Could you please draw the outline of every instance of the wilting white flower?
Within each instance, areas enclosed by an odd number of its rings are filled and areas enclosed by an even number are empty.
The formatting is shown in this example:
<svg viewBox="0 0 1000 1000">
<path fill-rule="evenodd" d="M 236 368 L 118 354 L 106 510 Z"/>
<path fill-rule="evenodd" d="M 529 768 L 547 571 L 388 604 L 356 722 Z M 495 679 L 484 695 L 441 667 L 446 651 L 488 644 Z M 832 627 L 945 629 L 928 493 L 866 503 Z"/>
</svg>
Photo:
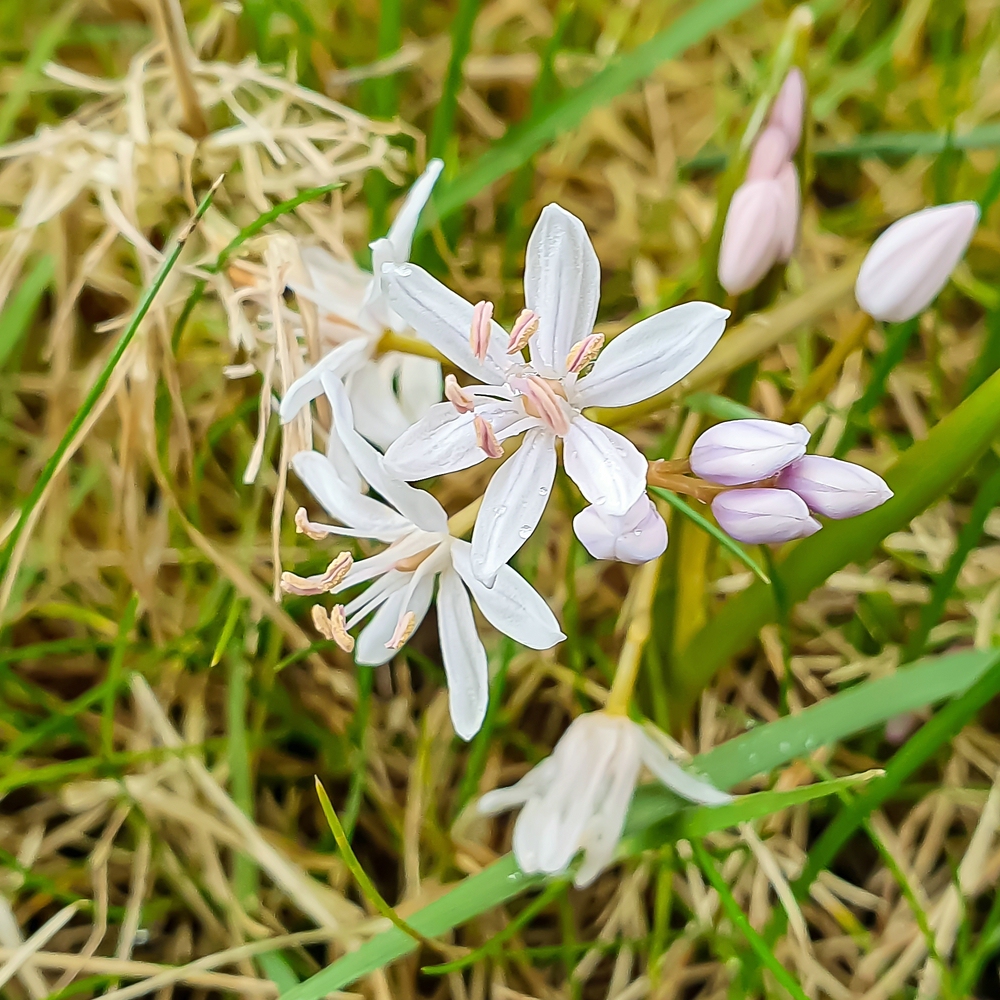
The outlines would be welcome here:
<svg viewBox="0 0 1000 1000">
<path fill-rule="evenodd" d="M 374 275 L 315 246 L 302 251 L 312 285 L 292 281 L 290 286 L 297 295 L 316 304 L 320 314 L 320 334 L 324 347 L 332 348 L 316 365 L 290 385 L 281 402 L 280 417 L 285 424 L 322 391 L 322 374 L 327 373 L 346 381 L 358 431 L 383 449 L 441 398 L 441 375 L 439 363 L 430 359 L 391 351 L 374 361 L 374 350 L 387 328 L 402 333 L 409 327 L 386 303 L 380 269 L 386 263 L 402 263 L 408 259 L 417 222 L 444 164 L 433 159 L 408 193 L 386 237 L 371 243 Z"/>
<path fill-rule="evenodd" d="M 636 564 L 641 564 L 657 558 L 665 551 L 668 541 L 667 526 L 649 497 L 644 493 L 625 515 L 612 515 L 593 505 L 588 506 L 574 517 L 573 524 L 574 532 L 587 550 L 594 558 Z"/>
<path fill-rule="evenodd" d="M 774 476 L 792 462 L 803 456 L 810 437 L 808 429 L 802 424 L 787 425 L 777 421 L 750 418 L 726 421 L 712 426 L 700 435 L 691 450 L 690 461 L 692 471 L 705 480 L 723 485 L 733 486 L 756 482 Z"/>
<path fill-rule="evenodd" d="M 889 226 L 875 241 L 862 264 L 855 287 L 855 296 L 860 306 L 872 316 L 883 321 L 902 322 L 922 312 L 939 293 L 966 250 L 978 223 L 980 212 L 976 202 L 967 201 L 924 209 L 903 218 Z"/>
<path fill-rule="evenodd" d="M 465 387 L 461 399 L 438 404 L 393 443 L 386 454 L 387 469 L 410 482 L 469 467 L 499 452 L 500 441 L 524 433 L 522 445 L 491 478 L 473 533 L 473 564 L 476 575 L 487 582 L 530 536 L 545 509 L 555 472 L 557 439 L 562 437 L 564 467 L 588 501 L 611 515 L 624 515 L 645 491 L 647 461 L 627 438 L 582 416 L 584 406 L 625 406 L 658 393 L 678 381 L 703 360 L 721 336 L 728 312 L 705 302 L 686 303 L 641 321 L 602 349 L 603 337 L 593 332 L 600 290 L 600 264 L 582 222 L 555 204 L 545 207 L 528 243 L 524 278 L 526 307 L 510 336 L 492 319 L 488 302 L 472 306 L 416 265 L 385 266 L 388 303 L 423 337 L 482 384 Z M 524 343 L 531 349 L 528 363 L 519 350 Z"/>
<path fill-rule="evenodd" d="M 551 610 L 540 595 L 510 566 L 499 567 L 494 587 L 488 589 L 472 572 L 470 543 L 450 536 L 446 512 L 432 495 L 393 478 L 385 471 L 382 456 L 354 430 L 350 404 L 340 380 L 326 373 L 322 381 L 333 410 L 335 426 L 349 456 L 364 479 L 387 501 L 383 503 L 346 484 L 323 453 L 303 451 L 292 458 L 292 468 L 324 509 L 344 526 L 309 523 L 302 512 L 296 518 L 297 528 L 315 539 L 330 535 L 372 538 L 389 544 L 382 552 L 354 563 L 330 590 L 335 593 L 362 582 L 375 581 L 350 603 L 314 617 L 318 628 L 349 650 L 355 645 L 346 631 L 372 614 L 357 640 L 356 662 L 375 666 L 388 661 L 418 627 L 430 607 L 437 581 L 436 603 L 440 644 L 448 685 L 451 716 L 457 735 L 468 740 L 478 731 L 486 711 L 488 695 L 487 657 L 476 630 L 469 593 L 492 626 L 524 645 L 545 650 L 565 638 Z M 327 575 L 337 571 L 332 563 Z"/>
<path fill-rule="evenodd" d="M 589 884 L 613 859 L 642 766 L 678 795 L 695 802 L 716 805 L 731 801 L 731 796 L 685 772 L 669 758 L 638 724 L 626 717 L 598 711 L 576 717 L 560 739 L 551 754 L 513 786 L 488 792 L 479 801 L 479 811 L 490 815 L 523 806 L 514 828 L 513 853 L 522 872 L 554 874 L 564 871 L 580 850 L 585 854 L 574 880 L 578 888 Z"/>
<path fill-rule="evenodd" d="M 811 517 L 806 502 L 791 490 L 768 488 L 729 489 L 712 500 L 712 511 L 721 528 L 734 539 L 750 544 L 776 544 L 809 536 L 821 529 L 821 524 Z"/>
<path fill-rule="evenodd" d="M 873 472 L 856 464 L 825 456 L 805 455 L 783 469 L 776 483 L 778 487 L 794 491 L 805 501 L 811 511 L 833 519 L 840 519 L 860 515 L 886 502 L 893 494 L 883 479 Z"/>
</svg>

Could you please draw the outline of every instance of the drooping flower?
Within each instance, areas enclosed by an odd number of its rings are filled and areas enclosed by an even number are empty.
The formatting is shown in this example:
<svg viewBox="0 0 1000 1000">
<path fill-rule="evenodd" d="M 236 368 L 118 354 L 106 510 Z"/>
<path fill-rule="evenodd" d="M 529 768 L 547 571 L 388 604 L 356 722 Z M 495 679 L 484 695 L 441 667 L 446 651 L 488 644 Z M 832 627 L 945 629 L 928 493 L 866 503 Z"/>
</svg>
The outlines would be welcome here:
<svg viewBox="0 0 1000 1000">
<path fill-rule="evenodd" d="M 734 539 L 750 544 L 776 544 L 808 536 L 820 530 L 822 525 L 811 516 L 804 500 L 791 490 L 771 488 L 737 488 L 720 493 L 712 502 L 712 511 L 721 528 Z"/>
<path fill-rule="evenodd" d="M 790 259 L 796 241 L 800 210 L 800 196 L 797 170 L 792 160 L 801 139 L 805 97 L 805 82 L 800 70 L 794 68 L 788 73 L 770 112 L 769 122 L 755 141 L 744 182 L 734 193 L 726 216 L 719 256 L 718 273 L 720 284 L 731 294 L 738 294 L 755 286 L 777 262 Z"/>
<path fill-rule="evenodd" d="M 386 329 L 404 333 L 409 327 L 386 303 L 381 273 L 382 265 L 408 261 L 416 224 L 444 165 L 441 160 L 432 160 L 408 193 L 386 237 L 371 243 L 374 274 L 364 271 L 351 261 L 341 260 L 319 247 L 309 247 L 302 251 L 311 282 L 290 282 L 293 292 L 319 307 L 321 341 L 328 351 L 317 364 L 290 385 L 280 404 L 281 421 L 286 424 L 308 403 L 322 394 L 322 374 L 328 373 L 346 381 L 358 431 L 383 449 L 441 398 L 441 375 L 439 363 L 431 359 L 392 351 L 374 360 L 374 350 Z"/>
<path fill-rule="evenodd" d="M 654 395 L 678 381 L 703 360 L 721 336 L 728 312 L 708 303 L 694 302 L 677 306 L 641 321 L 601 350 L 603 336 L 593 333 L 600 288 L 600 264 L 582 222 L 555 204 L 545 208 L 529 240 L 525 269 L 525 309 L 511 338 L 483 309 L 468 303 L 417 266 L 385 266 L 388 302 L 416 331 L 480 383 L 463 389 L 465 403 L 442 402 L 395 441 L 386 454 L 387 469 L 411 482 L 472 466 L 488 457 L 493 444 L 524 433 L 520 449 L 491 477 L 473 533 L 473 566 L 478 578 L 488 582 L 533 532 L 545 508 L 555 473 L 557 439 L 563 439 L 563 466 L 589 502 L 611 515 L 625 515 L 645 491 L 647 461 L 627 438 L 584 417 L 584 406 L 625 406 Z M 528 363 L 517 347 L 523 338 L 531 351 Z"/>
<path fill-rule="evenodd" d="M 900 219 L 888 227 L 873 244 L 862 264 L 855 287 L 855 296 L 860 306 L 874 318 L 890 322 L 903 322 L 921 313 L 940 292 L 966 250 L 978 224 L 980 212 L 976 202 L 966 201 L 924 209 Z"/>
<path fill-rule="evenodd" d="M 588 506 L 574 517 L 573 524 L 574 532 L 590 554 L 597 559 L 612 560 L 638 565 L 658 558 L 667 548 L 668 534 L 665 522 L 648 496 L 644 493 L 625 515 L 612 515 L 593 505 Z"/>
<path fill-rule="evenodd" d="M 340 380 L 326 372 L 322 377 L 339 438 L 363 478 L 385 499 L 385 503 L 368 496 L 343 481 L 332 463 L 319 451 L 303 451 L 292 458 L 292 468 L 324 509 L 342 525 L 324 525 L 306 520 L 303 510 L 296 517 L 297 528 L 316 540 L 330 535 L 371 538 L 388 544 L 382 552 L 354 563 L 328 590 L 335 594 L 360 583 L 375 581 L 349 603 L 314 616 L 318 629 L 354 653 L 358 664 L 374 666 L 388 661 L 415 631 L 436 599 L 440 645 L 448 684 L 450 712 L 457 735 L 469 740 L 481 726 L 488 700 L 487 656 L 477 633 L 469 593 L 486 619 L 500 631 L 530 648 L 547 649 L 565 638 L 545 600 L 510 566 L 499 567 L 493 588 L 487 588 L 472 572 L 470 544 L 449 534 L 447 514 L 432 495 L 391 477 L 385 470 L 382 456 L 354 429 L 350 403 Z M 355 645 L 348 631 L 371 614 L 371 620 L 362 630 Z"/>
<path fill-rule="evenodd" d="M 578 716 L 559 740 L 552 753 L 513 786 L 488 792 L 479 801 L 479 812 L 490 815 L 522 806 L 513 834 L 513 851 L 520 869 L 527 874 L 564 872 L 579 851 L 585 852 L 574 880 L 578 888 L 589 884 L 612 861 L 643 764 L 666 786 L 687 800 L 716 806 L 731 801 L 731 796 L 688 773 L 671 760 L 640 726 L 625 716 L 598 711 Z"/>
</svg>

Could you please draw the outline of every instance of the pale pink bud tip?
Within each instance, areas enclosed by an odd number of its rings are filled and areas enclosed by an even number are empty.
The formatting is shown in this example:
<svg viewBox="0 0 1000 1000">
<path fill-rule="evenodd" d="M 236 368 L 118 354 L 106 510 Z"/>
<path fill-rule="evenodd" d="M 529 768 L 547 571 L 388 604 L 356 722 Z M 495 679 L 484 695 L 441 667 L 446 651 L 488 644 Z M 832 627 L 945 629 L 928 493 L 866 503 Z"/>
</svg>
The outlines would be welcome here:
<svg viewBox="0 0 1000 1000">
<path fill-rule="evenodd" d="M 902 322 L 919 314 L 933 301 L 966 251 L 979 221 L 979 207 L 975 202 L 967 201 L 925 209 L 900 219 L 887 228 L 874 243 L 862 264 L 855 288 L 856 299 L 863 309 L 876 319 L 891 322 Z"/>
<path fill-rule="evenodd" d="M 532 310 L 524 308 L 517 318 L 511 331 L 506 351 L 507 354 L 514 354 L 522 350 L 528 343 L 533 335 L 537 332 L 540 321 L 539 315 Z"/>
<path fill-rule="evenodd" d="M 567 372 L 577 374 L 596 359 L 604 345 L 605 335 L 598 333 L 593 333 L 574 344 L 567 356 L 566 361 Z"/>
<path fill-rule="evenodd" d="M 643 494 L 625 515 L 608 515 L 596 506 L 588 506 L 573 519 L 574 532 L 590 554 L 596 559 L 613 560 L 631 564 L 641 564 L 657 558 L 665 551 L 668 541 L 666 524 L 647 495 Z"/>
<path fill-rule="evenodd" d="M 494 304 L 487 301 L 480 301 L 474 306 L 470 332 L 470 345 L 475 356 L 480 362 L 484 361 L 488 353 Z"/>
<path fill-rule="evenodd" d="M 342 582 L 352 567 L 353 559 L 349 552 L 342 552 L 330 563 L 324 573 L 307 577 L 302 577 L 290 572 L 281 573 L 280 585 L 283 592 L 303 596 L 313 596 L 329 592 Z"/>
<path fill-rule="evenodd" d="M 474 398 L 461 387 L 453 374 L 448 374 L 445 379 L 444 389 L 445 397 L 450 401 L 457 412 L 462 413 L 471 412 L 474 408 Z"/>
<path fill-rule="evenodd" d="M 398 620 L 393 634 L 389 641 L 384 644 L 386 648 L 395 650 L 399 649 L 408 641 L 415 629 L 416 625 L 416 617 L 414 611 L 406 611 Z"/>
<path fill-rule="evenodd" d="M 481 416 L 477 415 L 473 420 L 477 445 L 491 458 L 500 458 L 504 453 L 491 425 Z"/>
<path fill-rule="evenodd" d="M 775 544 L 809 536 L 820 530 L 821 524 L 810 516 L 805 502 L 794 492 L 784 489 L 752 489 L 732 489 L 718 495 L 712 502 L 712 510 L 720 527 L 733 538 L 748 544 Z"/>
<path fill-rule="evenodd" d="M 355 643 L 354 638 L 347 632 L 345 612 L 343 605 L 335 605 L 328 614 L 319 604 L 312 607 L 312 620 L 317 631 L 327 639 L 334 642 L 343 650 L 349 653 L 353 651 Z"/>
<path fill-rule="evenodd" d="M 893 493 L 881 477 L 867 469 L 855 464 L 824 456 L 806 455 L 785 468 L 778 477 L 777 486 L 791 490 L 801 497 L 812 511 L 832 519 L 841 519 L 858 515 L 878 507 L 892 497 Z"/>
<path fill-rule="evenodd" d="M 764 129 L 755 141 L 746 174 L 746 180 L 766 180 L 776 178 L 781 169 L 790 161 L 790 144 L 784 131 L 772 125 Z"/>
<path fill-rule="evenodd" d="M 777 421 L 750 418 L 723 422 L 710 428 L 699 436 L 691 451 L 690 460 L 692 471 L 701 478 L 721 485 L 734 486 L 757 482 L 771 478 L 804 454 L 810 436 L 807 428 L 801 424 L 787 425 Z"/>
<path fill-rule="evenodd" d="M 770 112 L 769 125 L 780 129 L 786 136 L 790 156 L 795 153 L 800 144 L 805 110 L 806 87 L 803 74 L 799 68 L 793 67 L 787 74 Z"/>
</svg>

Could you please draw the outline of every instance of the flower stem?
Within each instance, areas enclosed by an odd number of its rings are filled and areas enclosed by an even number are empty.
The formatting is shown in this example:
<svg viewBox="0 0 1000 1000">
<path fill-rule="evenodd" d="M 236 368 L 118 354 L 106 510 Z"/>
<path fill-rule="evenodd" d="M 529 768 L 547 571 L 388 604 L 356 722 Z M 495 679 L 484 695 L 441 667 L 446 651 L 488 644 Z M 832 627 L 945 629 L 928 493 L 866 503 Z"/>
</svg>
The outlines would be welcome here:
<svg viewBox="0 0 1000 1000">
<path fill-rule="evenodd" d="M 475 523 L 483 498 L 480 496 L 451 517 L 448 522 L 448 529 L 451 536 L 461 537 L 471 530 Z"/>
<path fill-rule="evenodd" d="M 643 564 L 633 579 L 628 599 L 630 607 L 629 620 L 616 671 L 605 709 L 609 715 L 627 715 L 628 708 L 645 645 L 649 638 L 651 630 L 651 612 L 661 564 L 662 557 Z"/>
<path fill-rule="evenodd" d="M 391 351 L 425 357 L 450 365 L 450 361 L 428 342 L 416 337 L 411 337 L 387 329 L 378 342 L 376 353 L 380 356 Z"/>
</svg>

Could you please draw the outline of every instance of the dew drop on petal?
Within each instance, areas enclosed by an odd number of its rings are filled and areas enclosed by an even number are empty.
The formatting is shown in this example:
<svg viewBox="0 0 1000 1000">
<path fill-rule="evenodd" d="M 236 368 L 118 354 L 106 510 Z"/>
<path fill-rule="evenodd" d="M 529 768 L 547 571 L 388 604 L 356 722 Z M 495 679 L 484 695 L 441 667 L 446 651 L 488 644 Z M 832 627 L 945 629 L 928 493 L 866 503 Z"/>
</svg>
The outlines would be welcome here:
<svg viewBox="0 0 1000 1000">
<path fill-rule="evenodd" d="M 505 513 L 507 509 L 506 505 L 501 504 L 493 507 L 492 509 L 494 514 L 501 515 Z"/>
<path fill-rule="evenodd" d="M 639 537 L 637 536 L 641 536 L 642 532 L 642 530 L 637 528 L 633 532 L 634 536 Z"/>
<path fill-rule="evenodd" d="M 545 486 L 541 486 L 538 490 L 539 495 L 543 496 L 547 496 L 549 492 L 549 488 Z"/>
<path fill-rule="evenodd" d="M 530 525 L 522 525 L 520 528 L 518 533 L 520 538 L 526 539 L 532 534 L 532 529 Z"/>
</svg>

